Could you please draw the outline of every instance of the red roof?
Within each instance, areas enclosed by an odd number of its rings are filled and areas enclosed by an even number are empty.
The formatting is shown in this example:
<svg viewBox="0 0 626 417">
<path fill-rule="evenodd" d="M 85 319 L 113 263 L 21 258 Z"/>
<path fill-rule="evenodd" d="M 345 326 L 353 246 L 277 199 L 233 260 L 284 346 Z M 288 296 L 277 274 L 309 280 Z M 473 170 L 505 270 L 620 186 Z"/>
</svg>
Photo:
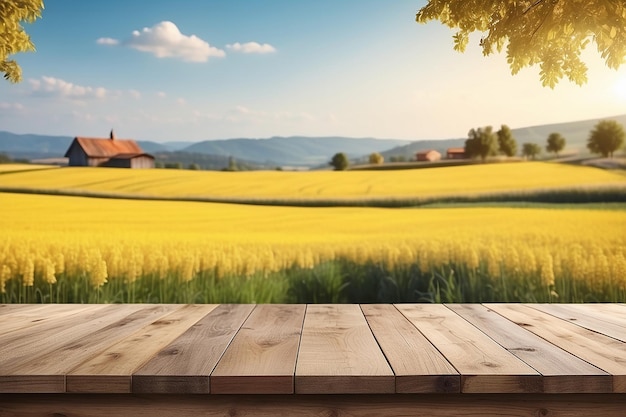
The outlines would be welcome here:
<svg viewBox="0 0 626 417">
<path fill-rule="evenodd" d="M 447 149 L 447 153 L 465 153 L 465 149 L 461 147 L 457 147 L 459 148 L 449 148 Z"/>
<path fill-rule="evenodd" d="M 129 153 L 127 154 L 118 154 L 112 157 L 112 159 L 131 159 L 142 156 L 146 156 L 151 158 L 155 158 L 151 155 L 146 153 Z"/>
<path fill-rule="evenodd" d="M 68 158 L 70 150 L 76 144 L 81 147 L 88 157 L 105 157 L 110 158 L 122 154 L 131 154 L 135 155 L 144 153 L 140 146 L 133 140 L 102 138 L 92 138 L 76 137 L 70 146 L 65 155 Z"/>
</svg>

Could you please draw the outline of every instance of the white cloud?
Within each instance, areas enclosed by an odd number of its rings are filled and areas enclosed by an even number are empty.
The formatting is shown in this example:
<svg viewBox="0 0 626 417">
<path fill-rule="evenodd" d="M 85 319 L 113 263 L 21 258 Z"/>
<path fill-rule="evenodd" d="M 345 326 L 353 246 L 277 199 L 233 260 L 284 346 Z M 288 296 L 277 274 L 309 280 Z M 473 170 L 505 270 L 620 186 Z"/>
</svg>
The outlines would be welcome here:
<svg viewBox="0 0 626 417">
<path fill-rule="evenodd" d="M 19 111 L 24 110 L 24 106 L 20 103 L 19 103 L 0 102 L 0 110 L 8 110 Z"/>
<path fill-rule="evenodd" d="M 225 52 L 218 48 L 212 46 L 207 42 L 194 35 L 184 35 L 174 23 L 169 21 L 163 21 L 149 28 L 145 28 L 140 31 L 135 30 L 130 38 L 120 43 L 136 50 L 150 53 L 159 58 L 176 58 L 186 62 L 206 62 L 211 57 L 221 57 L 225 56 Z"/>
<path fill-rule="evenodd" d="M 239 52 L 249 54 L 254 54 L 252 53 L 261 54 L 272 53 L 276 52 L 276 48 L 271 45 L 266 43 L 262 44 L 255 42 L 248 42 L 242 44 L 238 42 L 226 45 L 226 48 L 235 52 Z"/>
<path fill-rule="evenodd" d="M 41 79 L 30 79 L 29 82 L 31 86 L 33 94 L 37 95 L 67 98 L 72 99 L 86 99 L 90 98 L 95 99 L 105 99 L 109 93 L 105 88 L 101 87 L 82 86 L 60 79 L 46 76 L 42 76 Z"/>
<path fill-rule="evenodd" d="M 186 100 L 183 98 L 178 98 L 176 101 L 177 104 L 182 106 L 186 104 Z"/>
<path fill-rule="evenodd" d="M 160 91 L 156 93 L 156 96 L 160 98 L 164 98 L 168 95 L 164 92 Z"/>
<path fill-rule="evenodd" d="M 129 91 L 130 96 L 137 100 L 141 98 L 142 96 L 140 92 L 134 89 Z"/>
<path fill-rule="evenodd" d="M 109 46 L 117 45 L 120 43 L 119 40 L 111 38 L 105 37 L 103 37 L 96 40 L 96 43 L 100 45 L 111 45 Z"/>
<path fill-rule="evenodd" d="M 234 110 L 236 113 L 245 114 L 250 114 L 253 112 L 248 108 L 247 107 L 240 105 L 236 105 L 238 106 L 235 106 Z"/>
</svg>

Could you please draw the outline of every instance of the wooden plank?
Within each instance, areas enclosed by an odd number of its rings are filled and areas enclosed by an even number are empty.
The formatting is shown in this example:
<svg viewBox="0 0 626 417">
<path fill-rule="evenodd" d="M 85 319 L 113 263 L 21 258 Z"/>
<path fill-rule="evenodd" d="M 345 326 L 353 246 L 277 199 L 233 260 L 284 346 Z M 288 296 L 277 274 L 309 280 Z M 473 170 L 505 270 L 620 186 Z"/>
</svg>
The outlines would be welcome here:
<svg viewBox="0 0 626 417">
<path fill-rule="evenodd" d="M 489 307 L 501 315 L 563 349 L 601 369 L 613 375 L 613 392 L 626 393 L 626 344 L 610 337 L 589 330 L 548 314 L 539 311 L 527 305 L 503 304 L 490 304 Z"/>
<path fill-rule="evenodd" d="M 304 394 L 349 393 L 395 393 L 395 382 L 393 373 L 374 337 L 358 305 L 309 305 L 307 309 L 296 370 L 295 392 Z"/>
<path fill-rule="evenodd" d="M 485 306 L 473 304 L 452 304 L 447 306 L 489 336 L 499 344 L 543 375 L 543 391 L 549 393 L 612 393 L 612 377 L 607 373 L 593 366 L 573 355 L 559 348 L 521 327 L 499 315 Z"/>
<path fill-rule="evenodd" d="M 541 392 L 542 386 L 541 376 L 533 369 L 468 322 L 443 305 L 400 304 L 396 307 L 416 326 L 461 374 L 461 391 L 468 393 L 518 393 Z"/>
<path fill-rule="evenodd" d="M 78 340 L 116 320 L 128 314 L 128 307 L 95 305 L 93 306 L 78 306 L 77 310 L 82 311 L 82 314 L 46 323 L 35 332 L 31 331 L 24 334 L 16 331 L 3 336 L 3 343 L 0 347 L 0 367 L 2 374 L 0 381 L 0 392 L 65 392 L 65 378 L 63 374 L 51 375 L 40 374 L 36 368 L 28 375 L 22 375 L 30 368 L 32 360 L 40 356 L 52 353 L 65 343 Z"/>
<path fill-rule="evenodd" d="M 55 349 L 44 354 L 36 355 L 25 364 L 6 373 L 4 380 L 0 385 L 5 392 L 23 392 L 18 389 L 22 385 L 22 381 L 29 381 L 32 385 L 27 388 L 29 393 L 50 392 L 65 392 L 65 375 L 80 364 L 131 334 L 140 328 L 175 310 L 178 306 L 172 305 L 127 305 L 117 307 L 116 310 L 124 310 L 126 315 L 117 316 L 117 320 L 102 328 L 98 328 L 78 339 L 70 338 Z M 45 383 L 51 380 L 58 380 L 62 382 L 53 390 Z"/>
<path fill-rule="evenodd" d="M 172 312 L 149 324 L 117 343 L 111 346 L 72 370 L 66 377 L 66 388 L 68 392 L 83 393 L 131 393 L 131 374 L 159 351 L 216 307 L 216 305 L 182 305 Z"/>
<path fill-rule="evenodd" d="M 533 304 L 532 307 L 539 310 L 578 325 L 585 328 L 611 337 L 626 343 L 626 312 L 622 315 L 620 310 L 626 310 L 619 307 L 616 309 L 609 305 L 604 304 Z"/>
<path fill-rule="evenodd" d="M 242 305 L 223 304 L 211 312 L 161 351 L 132 375 L 133 393 L 151 393 L 174 394 L 178 393 L 197 394 L 210 392 L 209 381 L 209 376 L 233 338 L 255 306 L 247 304 Z"/>
<path fill-rule="evenodd" d="M 0 335 L 2 335 L 3 345 L 7 345 L 16 342 L 24 342 L 25 338 L 45 334 L 54 334 L 70 327 L 76 323 L 76 319 L 71 316 L 85 316 L 92 312 L 105 308 L 107 305 L 85 305 L 65 306 L 50 305 L 51 308 L 36 308 L 24 310 L 20 310 L 3 316 L 0 325 Z M 30 329 L 34 326 L 40 327 L 36 333 Z"/>
<path fill-rule="evenodd" d="M 16 331 L 3 335 L 0 347 L 0 368 L 3 374 L 15 374 L 30 363 L 36 357 L 54 352 L 61 346 L 70 341 L 78 340 L 95 331 L 125 316 L 136 307 L 109 305 L 91 305 L 87 306 L 76 306 L 81 313 L 73 316 L 67 316 L 51 322 L 47 322 L 38 328 L 36 332 L 30 331 Z M 5 380 L 6 386 L 0 383 L 0 391 L 10 388 L 10 380 Z"/>
<path fill-rule="evenodd" d="M 259 305 L 254 309 L 237 334 L 210 376 L 210 391 L 216 394 L 290 394 L 294 392 L 294 373 L 306 305 Z"/>
<path fill-rule="evenodd" d="M 45 309 L 46 305 L 42 304 L 0 304 L 0 315 L 10 314 L 19 311 L 26 311 L 36 309 Z"/>
<path fill-rule="evenodd" d="M 460 375 L 454 368 L 443 356 L 393 305 L 384 304 L 376 305 L 362 305 L 361 308 L 373 333 L 396 377 L 396 393 L 445 393 L 460 392 Z"/>
<path fill-rule="evenodd" d="M 0 315 L 2 315 L 16 311 L 21 310 L 26 310 L 35 306 L 42 305 L 40 304 L 0 304 Z"/>
<path fill-rule="evenodd" d="M 495 417 L 499 416 L 518 417 L 542 416 L 583 417 L 595 416 L 608 417 L 623 417 L 626 406 L 626 396 L 612 394 L 562 395 L 555 394 L 531 395 L 518 394 L 474 395 L 452 394 L 429 395 L 417 394 L 389 395 L 197 395 L 112 395 L 66 394 L 62 395 L 0 395 L 0 415 L 15 417 L 56 416 L 107 417 L 207 417 L 240 416 L 270 417 L 283 416 L 314 417 L 326 416 L 339 417 Z"/>
</svg>

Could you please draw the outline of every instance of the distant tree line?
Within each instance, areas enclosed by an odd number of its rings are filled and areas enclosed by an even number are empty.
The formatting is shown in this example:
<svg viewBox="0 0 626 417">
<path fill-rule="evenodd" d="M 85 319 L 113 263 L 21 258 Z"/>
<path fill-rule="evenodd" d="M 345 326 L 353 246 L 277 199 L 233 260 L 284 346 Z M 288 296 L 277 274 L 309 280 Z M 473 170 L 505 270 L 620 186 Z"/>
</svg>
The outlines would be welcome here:
<svg viewBox="0 0 626 417">
<path fill-rule="evenodd" d="M 17 163 L 27 164 L 31 162 L 27 159 L 16 158 L 12 158 L 8 155 L 5 153 L 0 153 L 0 164 Z"/>
<path fill-rule="evenodd" d="M 465 155 L 469 158 L 480 158 L 483 162 L 490 156 L 500 155 L 511 157 L 517 154 L 517 143 L 509 127 L 503 124 L 500 130 L 494 132 L 492 126 L 488 126 L 469 130 L 468 138 L 465 142 Z M 591 153 L 599 154 L 605 157 L 610 157 L 623 146 L 626 136 L 623 126 L 614 120 L 604 120 L 597 123 L 590 133 L 587 143 L 587 147 Z M 547 152 L 553 153 L 558 157 L 560 152 L 565 148 L 566 140 L 561 134 L 556 132 L 550 134 L 547 139 L 545 148 Z M 537 143 L 523 143 L 521 149 L 521 155 L 529 159 L 535 159 L 541 152 L 542 148 Z"/>
<path fill-rule="evenodd" d="M 464 145 L 465 156 L 471 159 L 480 158 L 483 163 L 491 156 L 501 155 L 511 157 L 518 155 L 518 144 L 510 128 L 506 125 L 502 125 L 498 131 L 494 131 L 492 126 L 473 128 L 468 132 L 468 137 Z M 623 126 L 614 120 L 603 120 L 598 122 L 590 133 L 587 142 L 587 149 L 594 154 L 599 154 L 605 157 L 613 157 L 614 153 L 621 148 L 626 140 L 626 134 Z M 546 138 L 545 150 L 557 157 L 565 148 L 567 141 L 559 132 L 553 132 Z M 520 155 L 527 159 L 535 160 L 542 153 L 542 147 L 536 143 L 529 142 L 521 144 Z M 350 161 L 345 153 L 339 152 L 334 155 L 329 163 L 334 169 L 339 171 L 349 169 Z M 372 165 L 384 164 L 384 156 L 377 152 L 369 155 L 368 162 Z M 389 158 L 389 162 L 406 162 L 407 158 L 403 155 L 394 155 Z"/>
<path fill-rule="evenodd" d="M 224 170 L 228 171 L 243 170 L 256 170 L 274 168 L 273 166 L 241 160 L 237 160 L 233 157 L 206 154 L 183 152 L 179 151 L 177 152 L 155 153 L 155 167 L 159 168 L 174 169 L 205 170 Z"/>
</svg>

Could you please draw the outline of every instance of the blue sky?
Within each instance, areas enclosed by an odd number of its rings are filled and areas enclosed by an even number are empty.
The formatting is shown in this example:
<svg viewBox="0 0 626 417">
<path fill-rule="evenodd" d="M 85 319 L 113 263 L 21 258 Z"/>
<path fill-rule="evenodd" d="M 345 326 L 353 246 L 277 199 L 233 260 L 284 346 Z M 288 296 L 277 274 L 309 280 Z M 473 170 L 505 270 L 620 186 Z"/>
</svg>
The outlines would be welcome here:
<svg viewBox="0 0 626 417">
<path fill-rule="evenodd" d="M 465 137 L 471 127 L 506 124 L 513 128 L 626 114 L 626 65 L 618 71 L 607 69 L 592 46 L 584 55 L 589 67 L 589 82 L 581 88 L 564 80 L 553 90 L 540 86 L 538 68 L 526 69 L 512 77 L 503 54 L 483 58 L 476 37 L 463 55 L 453 51 L 452 31 L 435 21 L 425 25 L 415 23 L 415 13 L 426 1 L 417 0 L 318 0 L 314 1 L 276 0 L 110 0 L 106 1 L 46 0 L 42 19 L 26 27 L 38 51 L 14 56 L 23 68 L 24 82 L 16 85 L 0 81 L 0 131 L 71 136 L 106 136 L 112 127 L 119 137 L 158 141 L 194 141 L 243 137 L 260 138 L 291 135 L 369 137 L 417 140 Z"/>
</svg>

